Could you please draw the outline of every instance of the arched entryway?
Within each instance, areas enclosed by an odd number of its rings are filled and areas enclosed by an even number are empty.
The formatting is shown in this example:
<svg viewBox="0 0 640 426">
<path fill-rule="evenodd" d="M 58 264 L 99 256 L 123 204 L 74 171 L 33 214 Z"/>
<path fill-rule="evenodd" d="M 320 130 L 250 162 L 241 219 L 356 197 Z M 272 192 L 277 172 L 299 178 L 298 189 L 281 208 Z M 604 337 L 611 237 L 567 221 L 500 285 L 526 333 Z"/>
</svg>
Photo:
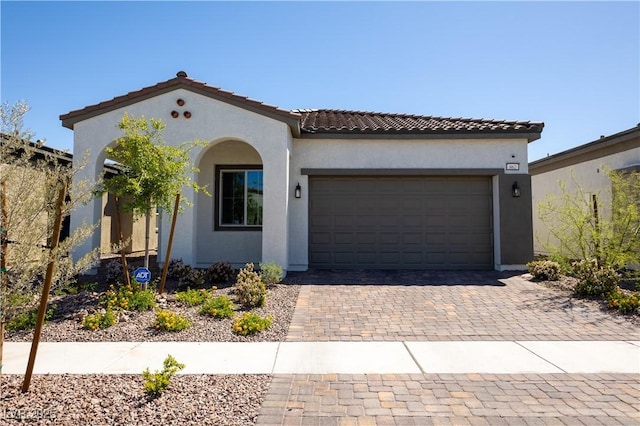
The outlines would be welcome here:
<svg viewBox="0 0 640 426">
<path fill-rule="evenodd" d="M 248 143 L 238 140 L 224 139 L 213 143 L 200 154 L 197 166 L 200 171 L 197 177 L 199 186 L 207 186 L 210 196 L 201 192 L 197 194 L 195 218 L 195 262 L 197 267 L 206 267 L 218 261 L 228 261 L 235 267 L 239 267 L 248 262 L 259 263 L 262 259 L 262 232 L 264 197 L 263 162 L 257 150 Z"/>
</svg>

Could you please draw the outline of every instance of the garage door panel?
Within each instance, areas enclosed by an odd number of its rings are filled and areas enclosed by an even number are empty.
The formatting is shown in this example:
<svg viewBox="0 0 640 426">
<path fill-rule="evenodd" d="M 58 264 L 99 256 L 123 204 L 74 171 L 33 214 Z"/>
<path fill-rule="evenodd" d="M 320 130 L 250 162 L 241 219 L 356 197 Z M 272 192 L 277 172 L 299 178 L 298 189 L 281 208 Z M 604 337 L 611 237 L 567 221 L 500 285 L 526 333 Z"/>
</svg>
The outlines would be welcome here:
<svg viewBox="0 0 640 426">
<path fill-rule="evenodd" d="M 377 240 L 377 236 L 375 232 L 357 232 L 356 235 L 356 240 L 358 245 L 371 245 L 375 244 Z"/>
<path fill-rule="evenodd" d="M 335 232 L 334 235 L 334 243 L 337 245 L 353 245 L 354 243 L 354 234 L 351 232 Z"/>
<path fill-rule="evenodd" d="M 310 268 L 440 269 L 489 269 L 492 265 L 492 197 L 490 177 L 442 177 L 310 177 Z"/>
<path fill-rule="evenodd" d="M 423 244 L 424 240 L 424 236 L 420 233 L 410 232 L 403 232 L 402 237 L 402 243 L 404 246 L 411 245 Z"/>
</svg>

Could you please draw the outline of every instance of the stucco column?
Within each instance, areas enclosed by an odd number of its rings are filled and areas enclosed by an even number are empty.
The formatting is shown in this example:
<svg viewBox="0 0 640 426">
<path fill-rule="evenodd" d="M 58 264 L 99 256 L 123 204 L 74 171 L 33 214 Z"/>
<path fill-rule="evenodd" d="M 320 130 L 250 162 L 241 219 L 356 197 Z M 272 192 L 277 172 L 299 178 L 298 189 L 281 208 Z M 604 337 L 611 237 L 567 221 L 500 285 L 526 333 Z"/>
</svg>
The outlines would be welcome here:
<svg viewBox="0 0 640 426">
<path fill-rule="evenodd" d="M 499 262 L 501 270 L 526 270 L 526 263 L 530 262 L 533 258 L 532 200 L 531 185 L 531 177 L 527 174 L 501 174 L 499 178 L 500 234 L 501 258 Z M 512 196 L 512 185 L 517 182 L 521 195 L 517 197 Z"/>
<path fill-rule="evenodd" d="M 284 149 L 277 154 L 263 158 L 264 202 L 262 236 L 262 262 L 272 261 L 286 269 L 288 268 L 288 218 L 289 188 L 289 151 Z"/>
</svg>

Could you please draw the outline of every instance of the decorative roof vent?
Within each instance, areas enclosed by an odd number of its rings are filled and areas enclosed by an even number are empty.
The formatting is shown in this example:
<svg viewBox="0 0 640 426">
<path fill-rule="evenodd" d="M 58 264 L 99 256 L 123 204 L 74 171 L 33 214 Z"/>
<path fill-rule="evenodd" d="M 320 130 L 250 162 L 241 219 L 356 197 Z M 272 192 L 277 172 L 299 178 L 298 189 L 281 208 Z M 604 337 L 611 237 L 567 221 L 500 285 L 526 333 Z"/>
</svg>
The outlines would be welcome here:
<svg viewBox="0 0 640 426">
<path fill-rule="evenodd" d="M 187 73 L 183 71 L 180 71 L 175 75 L 179 78 L 185 78 L 187 77 Z"/>
</svg>

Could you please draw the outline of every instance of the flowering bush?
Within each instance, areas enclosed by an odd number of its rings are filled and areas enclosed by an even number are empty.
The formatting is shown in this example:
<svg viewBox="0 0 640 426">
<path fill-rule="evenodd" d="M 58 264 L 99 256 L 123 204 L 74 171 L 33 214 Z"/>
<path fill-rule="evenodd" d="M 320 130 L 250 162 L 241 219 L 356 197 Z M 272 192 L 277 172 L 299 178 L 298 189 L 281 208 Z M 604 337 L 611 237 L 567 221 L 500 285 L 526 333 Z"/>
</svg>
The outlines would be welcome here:
<svg viewBox="0 0 640 426">
<path fill-rule="evenodd" d="M 156 318 L 154 324 L 154 328 L 164 331 L 180 331 L 185 329 L 191 326 L 191 322 L 185 317 L 179 314 L 172 312 L 168 310 L 157 310 L 156 313 Z"/>
<path fill-rule="evenodd" d="M 542 280 L 557 281 L 560 277 L 561 265 L 557 262 L 549 260 L 542 260 L 540 261 L 533 261 L 528 263 L 527 265 L 529 272 L 533 275 L 536 280 Z"/>
<path fill-rule="evenodd" d="M 176 300 L 184 303 L 190 306 L 195 306 L 200 305 L 212 297 L 211 292 L 204 289 L 194 289 L 188 288 L 187 290 L 176 293 Z M 210 291 L 216 290 L 216 287 L 212 287 Z"/>
<path fill-rule="evenodd" d="M 267 290 L 258 273 L 255 272 L 253 263 L 247 263 L 243 269 L 241 269 L 237 277 L 235 288 L 235 293 L 240 303 L 248 307 L 264 306 L 266 302 L 266 298 Z"/>
<path fill-rule="evenodd" d="M 118 309 L 143 311 L 152 309 L 156 304 L 154 291 L 150 289 L 142 290 L 138 284 L 134 283 L 129 285 L 120 285 L 116 288 L 113 284 L 105 293 L 99 303 L 107 309 L 118 310 Z"/>
<path fill-rule="evenodd" d="M 237 317 L 233 325 L 233 331 L 237 334 L 245 336 L 249 334 L 253 334 L 266 329 L 272 324 L 273 318 L 270 316 L 264 318 L 252 312 L 247 312 L 249 313 L 244 313 L 241 317 Z"/>
<path fill-rule="evenodd" d="M 598 261 L 594 259 L 589 261 L 585 260 L 573 263 L 575 274 L 579 281 L 573 291 L 580 296 L 599 297 L 608 295 L 618 288 L 617 285 L 622 277 L 611 267 L 607 267 L 599 266 Z"/>
<path fill-rule="evenodd" d="M 618 289 L 617 289 L 610 293 L 607 299 L 607 304 L 609 308 L 620 310 L 619 311 L 624 314 L 631 314 L 637 312 L 640 308 L 640 293 L 636 292 L 632 293 L 628 295 L 624 293 Z"/>
<path fill-rule="evenodd" d="M 202 314 L 206 314 L 220 319 L 223 318 L 229 318 L 233 317 L 234 313 L 234 308 L 233 304 L 231 300 L 228 296 L 218 296 L 220 297 L 211 298 L 207 299 L 201 307 L 199 312 Z"/>
<path fill-rule="evenodd" d="M 116 316 L 110 308 L 104 311 L 106 312 L 98 312 L 94 314 L 86 315 L 82 321 L 84 328 L 94 331 L 100 329 L 108 328 L 113 325 L 117 322 Z"/>
</svg>

